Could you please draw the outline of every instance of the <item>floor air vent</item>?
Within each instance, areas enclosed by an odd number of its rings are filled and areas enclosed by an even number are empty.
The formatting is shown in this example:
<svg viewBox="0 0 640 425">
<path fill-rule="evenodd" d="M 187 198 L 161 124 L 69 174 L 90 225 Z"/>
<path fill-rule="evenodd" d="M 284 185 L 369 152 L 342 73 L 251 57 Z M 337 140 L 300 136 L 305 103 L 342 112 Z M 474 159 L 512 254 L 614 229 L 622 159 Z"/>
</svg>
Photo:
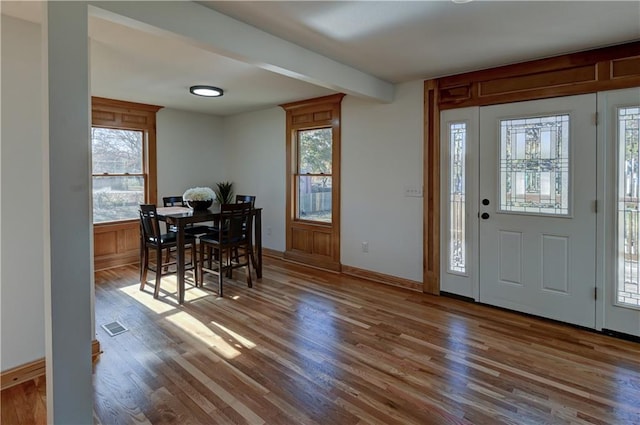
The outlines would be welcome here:
<svg viewBox="0 0 640 425">
<path fill-rule="evenodd" d="M 112 337 L 125 332 L 129 330 L 128 329 L 118 321 L 115 321 L 110 323 L 101 325 L 103 326 L 101 327 Z"/>
</svg>

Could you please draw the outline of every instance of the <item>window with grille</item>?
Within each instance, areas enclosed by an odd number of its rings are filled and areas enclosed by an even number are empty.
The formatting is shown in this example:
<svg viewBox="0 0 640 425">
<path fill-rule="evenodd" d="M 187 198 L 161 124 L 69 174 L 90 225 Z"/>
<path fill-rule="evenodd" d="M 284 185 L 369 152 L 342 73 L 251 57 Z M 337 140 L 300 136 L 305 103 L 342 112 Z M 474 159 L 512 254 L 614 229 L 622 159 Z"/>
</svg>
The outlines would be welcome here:
<svg viewBox="0 0 640 425">
<path fill-rule="evenodd" d="M 146 179 L 144 172 L 144 132 L 140 130 L 131 130 L 91 127 L 92 165 L 93 222 L 98 223 L 134 219 L 138 218 L 139 205 L 145 203 Z"/>
<path fill-rule="evenodd" d="M 302 130 L 297 131 L 297 172 L 295 176 L 297 188 L 296 211 L 296 218 L 302 220 L 315 221 L 331 223 L 332 217 L 332 128 L 320 128 L 316 129 Z"/>
</svg>

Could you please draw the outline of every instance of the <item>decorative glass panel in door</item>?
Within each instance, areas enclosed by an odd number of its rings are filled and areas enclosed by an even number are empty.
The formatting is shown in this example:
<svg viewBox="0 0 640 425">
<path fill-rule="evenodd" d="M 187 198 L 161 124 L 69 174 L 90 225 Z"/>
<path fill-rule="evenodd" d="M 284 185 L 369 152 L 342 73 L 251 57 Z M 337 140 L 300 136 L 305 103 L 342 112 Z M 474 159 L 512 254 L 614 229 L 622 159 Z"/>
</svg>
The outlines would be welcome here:
<svg viewBox="0 0 640 425">
<path fill-rule="evenodd" d="M 604 165 L 604 184 L 601 191 L 604 202 L 598 213 L 604 236 L 599 257 L 603 272 L 599 274 L 602 280 L 604 290 L 602 294 L 604 317 L 602 321 L 603 329 L 640 337 L 640 255 L 638 245 L 640 241 L 640 101 L 640 87 L 598 93 L 598 110 L 604 143 L 604 154 L 599 157 Z"/>
<path fill-rule="evenodd" d="M 466 163 L 465 159 L 466 151 L 466 136 L 467 130 L 466 122 L 449 124 L 449 137 L 450 176 L 449 189 L 450 201 L 449 210 L 450 214 L 449 235 L 449 272 L 466 273 L 466 258 L 467 254 L 466 243 L 466 205 L 465 201 L 466 189 Z"/>
<path fill-rule="evenodd" d="M 626 306 L 640 307 L 640 265 L 638 253 L 638 245 L 640 241 L 640 224 L 639 220 L 640 208 L 639 140 L 640 114 L 640 107 L 621 107 L 617 112 L 618 138 L 617 142 L 618 150 L 618 194 L 617 211 L 618 215 L 617 226 L 618 255 L 617 286 L 617 303 Z"/>
<path fill-rule="evenodd" d="M 499 204 L 501 212 L 514 212 L 538 214 L 569 215 L 569 191 L 570 187 L 569 176 L 569 115 L 564 114 L 541 117 L 500 120 L 500 197 Z"/>
<path fill-rule="evenodd" d="M 478 225 L 477 221 L 478 203 L 477 193 L 478 185 L 478 136 L 479 132 L 478 121 L 479 107 L 442 110 L 440 118 L 441 144 L 441 203 L 442 207 L 441 218 L 441 291 L 477 299 L 478 257 Z"/>
</svg>

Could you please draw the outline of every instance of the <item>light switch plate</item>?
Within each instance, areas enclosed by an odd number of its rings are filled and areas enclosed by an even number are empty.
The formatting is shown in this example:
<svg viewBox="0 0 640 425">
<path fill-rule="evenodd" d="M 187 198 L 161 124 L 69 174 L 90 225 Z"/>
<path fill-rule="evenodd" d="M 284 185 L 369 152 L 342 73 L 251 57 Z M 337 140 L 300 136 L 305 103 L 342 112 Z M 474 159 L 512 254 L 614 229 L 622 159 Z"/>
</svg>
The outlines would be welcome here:
<svg viewBox="0 0 640 425">
<path fill-rule="evenodd" d="M 422 197 L 423 195 L 423 190 L 421 186 L 405 186 L 405 197 Z"/>
</svg>

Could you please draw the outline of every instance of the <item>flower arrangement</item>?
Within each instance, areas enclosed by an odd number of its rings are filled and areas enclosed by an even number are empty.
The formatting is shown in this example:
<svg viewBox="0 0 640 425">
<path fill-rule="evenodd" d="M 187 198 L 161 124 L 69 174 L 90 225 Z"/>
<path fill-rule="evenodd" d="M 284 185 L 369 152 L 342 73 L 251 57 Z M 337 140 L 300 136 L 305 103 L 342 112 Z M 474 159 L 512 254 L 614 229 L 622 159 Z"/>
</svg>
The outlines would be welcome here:
<svg viewBox="0 0 640 425">
<path fill-rule="evenodd" d="M 211 201 L 216 199 L 216 194 L 211 188 L 207 187 L 197 187 L 191 188 L 186 190 L 183 195 L 183 199 L 186 201 Z"/>
</svg>

